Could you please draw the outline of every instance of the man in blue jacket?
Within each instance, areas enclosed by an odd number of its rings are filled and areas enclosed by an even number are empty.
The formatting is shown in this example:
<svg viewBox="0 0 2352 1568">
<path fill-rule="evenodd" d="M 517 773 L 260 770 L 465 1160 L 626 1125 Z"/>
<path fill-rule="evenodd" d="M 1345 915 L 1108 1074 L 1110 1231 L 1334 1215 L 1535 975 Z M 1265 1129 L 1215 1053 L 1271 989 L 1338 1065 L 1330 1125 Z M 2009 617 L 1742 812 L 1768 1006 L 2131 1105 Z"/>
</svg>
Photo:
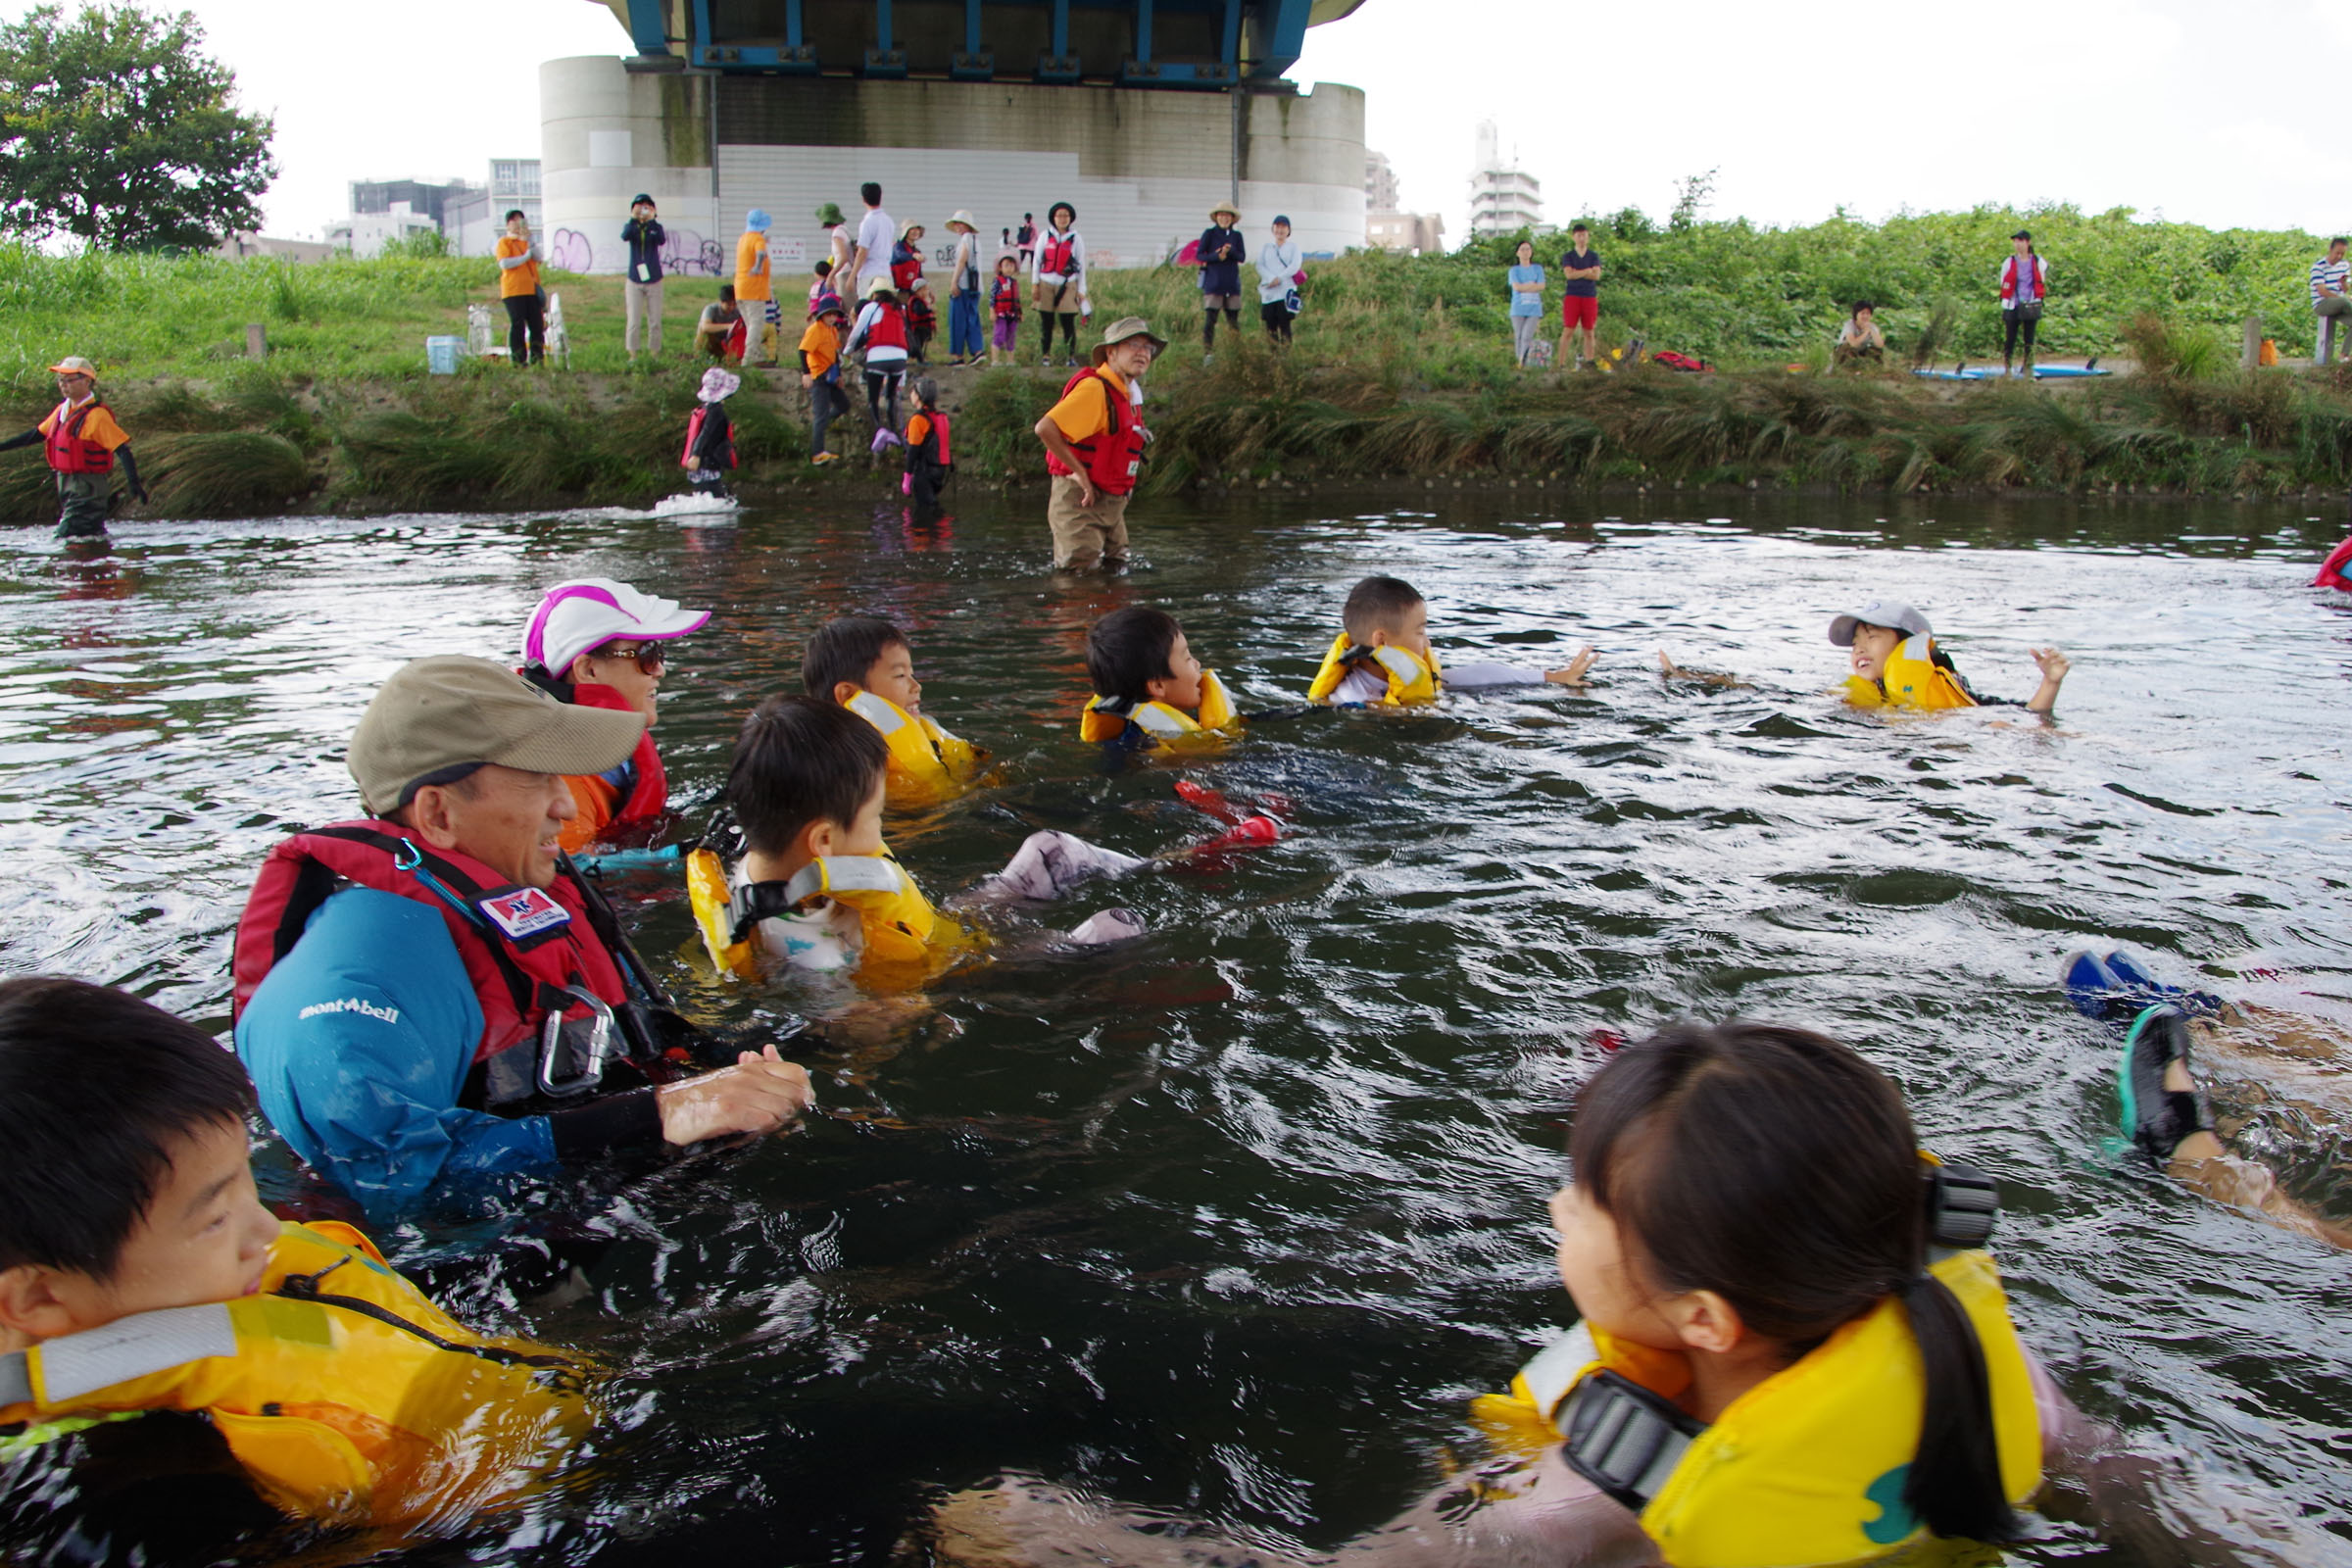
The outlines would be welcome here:
<svg viewBox="0 0 2352 1568">
<path fill-rule="evenodd" d="M 810 1102 L 807 1072 L 767 1049 L 697 1077 L 675 1066 L 658 988 L 637 965 L 601 897 L 559 857 L 558 833 L 576 809 L 564 777 L 613 768 L 637 746 L 642 714 L 563 704 L 495 662 L 442 655 L 412 662 L 393 674 L 363 715 L 346 758 L 368 816 L 298 834 L 270 852 L 239 925 L 235 947 L 236 1049 L 253 1076 L 264 1111 L 299 1156 L 375 1214 L 395 1212 L 435 1192 L 500 1173 L 538 1171 L 625 1151 L 775 1131 L 795 1121 Z"/>
<path fill-rule="evenodd" d="M 623 292 L 625 307 L 624 345 L 632 362 L 639 352 L 642 333 L 649 353 L 658 358 L 662 350 L 663 276 L 662 254 L 667 238 L 651 194 L 641 193 L 632 202 L 631 217 L 620 232 L 628 257 Z"/>
</svg>

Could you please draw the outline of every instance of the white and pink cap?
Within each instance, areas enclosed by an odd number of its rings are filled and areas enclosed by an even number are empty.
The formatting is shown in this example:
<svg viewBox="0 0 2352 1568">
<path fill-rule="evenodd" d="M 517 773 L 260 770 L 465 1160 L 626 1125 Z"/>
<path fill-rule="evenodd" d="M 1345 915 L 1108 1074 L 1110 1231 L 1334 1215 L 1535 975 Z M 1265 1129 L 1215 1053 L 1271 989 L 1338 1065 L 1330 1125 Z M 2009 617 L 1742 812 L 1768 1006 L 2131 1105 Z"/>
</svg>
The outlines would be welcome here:
<svg viewBox="0 0 2352 1568">
<path fill-rule="evenodd" d="M 615 639 L 663 640 L 684 637 L 705 626 L 710 612 L 686 610 L 673 601 L 648 595 L 611 578 L 584 578 L 559 584 L 547 592 L 530 617 L 523 640 L 522 659 L 554 675 L 563 675 L 578 656 Z"/>
</svg>

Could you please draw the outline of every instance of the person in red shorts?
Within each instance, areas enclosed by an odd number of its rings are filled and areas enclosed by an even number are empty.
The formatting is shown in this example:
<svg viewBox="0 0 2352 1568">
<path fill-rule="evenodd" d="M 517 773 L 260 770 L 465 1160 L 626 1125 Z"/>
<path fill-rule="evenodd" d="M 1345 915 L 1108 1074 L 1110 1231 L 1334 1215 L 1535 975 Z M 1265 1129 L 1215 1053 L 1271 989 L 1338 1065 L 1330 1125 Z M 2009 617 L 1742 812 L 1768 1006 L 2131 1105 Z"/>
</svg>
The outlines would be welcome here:
<svg viewBox="0 0 2352 1568">
<path fill-rule="evenodd" d="M 1601 259 L 1590 247 L 1590 226 L 1579 221 L 1571 228 L 1571 248 L 1562 255 L 1560 266 L 1565 284 L 1562 311 L 1563 327 L 1554 361 L 1565 368 L 1580 368 L 1593 358 L 1597 316 L 1597 294 L 1601 272 Z M 1581 344 L 1573 361 L 1570 357 L 1571 339 L 1581 334 Z"/>
</svg>

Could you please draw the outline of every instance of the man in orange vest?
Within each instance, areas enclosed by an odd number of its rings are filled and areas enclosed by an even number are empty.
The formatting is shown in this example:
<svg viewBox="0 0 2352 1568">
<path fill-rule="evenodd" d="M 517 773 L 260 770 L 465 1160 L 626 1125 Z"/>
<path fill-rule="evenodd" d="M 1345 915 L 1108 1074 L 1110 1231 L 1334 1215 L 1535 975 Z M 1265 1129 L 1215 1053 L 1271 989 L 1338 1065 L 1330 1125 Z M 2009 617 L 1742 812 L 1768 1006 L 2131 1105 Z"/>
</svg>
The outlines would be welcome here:
<svg viewBox="0 0 2352 1568">
<path fill-rule="evenodd" d="M 0 451 L 42 443 L 46 460 L 55 474 L 60 506 L 57 537 L 104 537 L 111 501 L 111 473 L 118 458 L 128 482 L 129 495 L 143 503 L 149 496 L 139 478 L 127 434 L 97 396 L 94 366 L 85 357 L 70 356 L 49 368 L 57 376 L 62 402 L 38 426 L 0 443 Z"/>
<path fill-rule="evenodd" d="M 1093 366 L 1070 378 L 1059 401 L 1033 427 L 1047 451 L 1051 486 L 1048 514 L 1057 569 L 1116 571 L 1125 565 L 1129 540 L 1124 515 L 1149 437 L 1141 419 L 1137 385 L 1166 342 L 1153 335 L 1142 318 L 1127 318 L 1112 324 L 1092 353 Z"/>
</svg>

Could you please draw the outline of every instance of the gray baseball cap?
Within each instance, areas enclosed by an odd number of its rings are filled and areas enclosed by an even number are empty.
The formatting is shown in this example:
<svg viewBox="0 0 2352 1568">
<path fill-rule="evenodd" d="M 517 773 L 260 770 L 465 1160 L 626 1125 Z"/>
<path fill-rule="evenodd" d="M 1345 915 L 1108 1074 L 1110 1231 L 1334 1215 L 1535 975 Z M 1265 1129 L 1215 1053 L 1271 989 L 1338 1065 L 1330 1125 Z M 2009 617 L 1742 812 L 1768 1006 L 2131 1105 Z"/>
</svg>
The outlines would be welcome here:
<svg viewBox="0 0 2352 1568">
<path fill-rule="evenodd" d="M 495 763 L 531 772 L 576 775 L 595 774 L 615 766 L 631 755 L 646 727 L 642 713 L 566 705 L 509 668 L 484 659 L 445 655 L 416 659 L 393 673 L 365 711 L 348 749 L 347 765 L 369 811 L 380 816 L 405 805 L 417 781 L 463 763 Z"/>
<path fill-rule="evenodd" d="M 1897 601 L 1874 598 L 1853 611 L 1834 617 L 1829 629 L 1829 641 L 1836 646 L 1850 647 L 1854 640 L 1856 626 L 1864 624 L 1887 628 L 1911 635 L 1932 632 L 1932 627 L 1926 616 L 1910 605 Z"/>
</svg>

